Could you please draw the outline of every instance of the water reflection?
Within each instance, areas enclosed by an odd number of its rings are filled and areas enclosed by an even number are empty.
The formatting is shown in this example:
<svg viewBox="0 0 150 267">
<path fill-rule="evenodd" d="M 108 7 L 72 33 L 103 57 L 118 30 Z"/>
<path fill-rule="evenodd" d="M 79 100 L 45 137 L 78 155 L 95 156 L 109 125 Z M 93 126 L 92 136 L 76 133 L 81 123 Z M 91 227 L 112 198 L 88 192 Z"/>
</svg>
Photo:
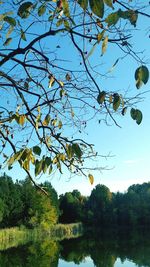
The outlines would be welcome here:
<svg viewBox="0 0 150 267">
<path fill-rule="evenodd" d="M 47 240 L 30 243 L 26 245 L 15 248 L 8 249 L 0 252 L 0 266 L 7 267 L 58 267 L 56 266 L 62 267 L 67 265 L 69 266 L 73 266 L 76 264 L 86 267 L 92 266 L 101 267 L 127 267 L 125 266 L 132 267 L 138 265 L 144 267 L 150 267 L 150 231 L 142 230 L 137 231 L 131 234 L 125 231 L 121 232 L 117 232 L 107 231 L 99 233 L 92 233 L 92 238 L 88 236 L 76 239 L 62 241 L 59 243 L 55 241 L 51 240 Z"/>
</svg>

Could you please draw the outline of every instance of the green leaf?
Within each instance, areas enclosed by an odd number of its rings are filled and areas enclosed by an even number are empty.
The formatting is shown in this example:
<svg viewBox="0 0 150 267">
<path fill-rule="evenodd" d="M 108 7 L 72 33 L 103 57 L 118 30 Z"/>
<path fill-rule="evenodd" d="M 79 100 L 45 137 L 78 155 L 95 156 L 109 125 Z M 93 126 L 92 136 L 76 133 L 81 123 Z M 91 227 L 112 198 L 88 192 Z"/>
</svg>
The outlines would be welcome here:
<svg viewBox="0 0 150 267">
<path fill-rule="evenodd" d="M 132 108 L 130 112 L 130 114 L 133 120 L 135 120 L 138 125 L 142 122 L 143 116 L 141 111 L 137 109 Z"/>
<path fill-rule="evenodd" d="M 48 126 L 49 123 L 51 118 L 49 114 L 48 113 L 45 117 L 45 120 L 44 118 L 43 124 L 44 126 Z"/>
<path fill-rule="evenodd" d="M 35 176 L 39 175 L 42 171 L 43 160 L 39 161 L 40 160 L 36 160 L 35 165 Z"/>
<path fill-rule="evenodd" d="M 82 10 L 86 10 L 88 6 L 88 0 L 78 0 L 78 4 L 84 9 Z"/>
<path fill-rule="evenodd" d="M 59 19 L 56 24 L 57 27 L 61 26 L 64 22 L 64 19 Z"/>
<path fill-rule="evenodd" d="M 44 3 L 43 5 L 41 5 L 38 9 L 38 15 L 41 16 L 46 12 L 46 7 Z"/>
<path fill-rule="evenodd" d="M 138 13 L 137 12 L 133 10 L 123 11 L 120 9 L 119 8 L 118 13 L 119 17 L 124 19 L 128 19 L 133 26 L 134 24 L 134 27 L 136 27 L 136 23 L 138 18 Z"/>
<path fill-rule="evenodd" d="M 112 0 L 103 0 L 106 5 L 112 8 L 113 8 Z"/>
<path fill-rule="evenodd" d="M 68 158 L 69 159 L 71 159 L 73 156 L 74 152 L 71 145 L 68 145 L 66 150 Z"/>
<path fill-rule="evenodd" d="M 70 30 L 70 25 L 68 21 L 69 20 L 64 20 L 64 25 L 67 30 Z"/>
<path fill-rule="evenodd" d="M 12 26 L 16 26 L 16 20 L 14 18 L 7 16 L 5 18 L 4 16 L 4 21 L 8 23 Z"/>
<path fill-rule="evenodd" d="M 100 104 L 102 104 L 103 103 L 105 99 L 106 93 L 107 92 L 104 91 L 100 92 L 97 98 L 97 102 Z"/>
<path fill-rule="evenodd" d="M 30 14 L 30 12 L 33 7 L 33 3 L 31 2 L 26 2 L 22 4 L 21 4 L 18 10 L 18 14 L 17 12 L 18 16 L 19 16 L 23 19 L 28 18 Z"/>
<path fill-rule="evenodd" d="M 33 149 L 34 154 L 38 155 L 39 157 L 41 153 L 41 148 L 38 146 L 34 146 Z"/>
<path fill-rule="evenodd" d="M 93 13 L 97 16 L 101 18 L 103 17 L 104 13 L 104 4 L 103 0 L 89 0 L 90 7 Z"/>
<path fill-rule="evenodd" d="M 118 23 L 119 17 L 118 12 L 114 12 L 114 13 L 109 14 L 107 18 L 106 17 L 105 21 L 108 25 L 108 27 L 112 25 L 116 25 L 117 21 Z"/>
<path fill-rule="evenodd" d="M 116 93 L 115 95 L 114 93 L 113 106 L 114 111 L 117 111 L 118 107 L 119 108 L 121 101 L 120 96 Z"/>
<path fill-rule="evenodd" d="M 149 79 L 149 71 L 147 67 L 145 66 L 140 66 L 140 67 L 136 69 L 135 74 L 136 86 L 138 90 L 144 82 L 145 85 L 148 81 Z"/>
<path fill-rule="evenodd" d="M 106 36 L 103 41 L 102 46 L 102 56 L 106 51 L 108 43 L 108 36 Z"/>
<path fill-rule="evenodd" d="M 12 38 L 7 38 L 3 45 L 6 46 L 8 46 L 12 40 Z"/>
<path fill-rule="evenodd" d="M 72 146 L 72 149 L 73 151 L 76 155 L 78 159 L 80 159 L 82 155 L 83 154 L 81 149 L 79 145 L 76 143 L 75 142 Z"/>
</svg>

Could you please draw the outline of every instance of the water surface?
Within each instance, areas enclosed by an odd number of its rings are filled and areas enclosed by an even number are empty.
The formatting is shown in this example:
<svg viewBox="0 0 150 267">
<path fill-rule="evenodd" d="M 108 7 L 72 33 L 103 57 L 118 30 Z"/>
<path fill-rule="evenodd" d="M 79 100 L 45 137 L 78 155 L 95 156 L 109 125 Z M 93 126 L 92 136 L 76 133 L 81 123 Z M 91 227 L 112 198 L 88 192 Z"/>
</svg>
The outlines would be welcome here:
<svg viewBox="0 0 150 267">
<path fill-rule="evenodd" d="M 86 237 L 81 237 L 77 239 L 65 240 L 60 242 L 48 239 L 42 240 L 38 240 L 35 242 L 31 242 L 25 245 L 20 246 L 11 248 L 6 250 L 0 251 L 0 266 L 5 267 L 73 267 L 77 266 L 82 267 L 133 267 L 137 266 L 142 267 L 150 267 L 150 231 L 142 230 L 127 232 L 117 232 L 113 233 L 108 231 L 93 234 Z"/>
</svg>

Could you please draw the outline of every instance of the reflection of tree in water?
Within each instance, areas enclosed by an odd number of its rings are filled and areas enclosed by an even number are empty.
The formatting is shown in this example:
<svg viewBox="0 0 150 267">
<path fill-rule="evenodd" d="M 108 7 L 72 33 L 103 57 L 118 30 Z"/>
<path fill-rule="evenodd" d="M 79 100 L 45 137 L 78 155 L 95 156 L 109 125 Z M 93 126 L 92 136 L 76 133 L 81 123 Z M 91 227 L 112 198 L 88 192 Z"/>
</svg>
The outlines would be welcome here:
<svg viewBox="0 0 150 267">
<path fill-rule="evenodd" d="M 73 262 L 79 265 L 88 255 L 93 261 L 93 266 L 100 267 L 114 267 L 117 258 L 120 258 L 122 262 L 127 259 L 133 262 L 140 267 L 150 267 L 150 231 L 143 231 L 141 228 L 139 231 L 135 231 L 130 233 L 124 231 L 120 232 L 104 231 L 100 233 L 90 233 L 90 237 L 81 237 L 78 239 L 64 240 L 59 243 L 54 241 L 46 240 L 39 242 L 34 243 L 30 243 L 25 246 L 21 246 L 17 248 L 8 249 L 0 253 L 0 267 L 57 267 L 58 263 L 59 255 L 64 260 L 68 262 Z"/>
<path fill-rule="evenodd" d="M 124 230 L 123 232 L 119 231 L 114 232 L 108 231 L 101 233 L 96 233 L 94 238 L 94 234 L 92 232 L 92 238 L 88 237 L 75 240 L 66 240 L 61 242 L 62 247 L 61 254 L 61 258 L 67 261 L 72 261 L 79 264 L 88 256 L 92 258 L 94 265 L 98 267 L 114 267 L 117 258 L 120 258 L 123 263 L 127 259 L 139 266 L 150 267 L 150 231 L 139 229 L 139 231 L 135 231 L 130 233 Z"/>
<path fill-rule="evenodd" d="M 38 242 L 31 244 L 27 244 L 26 246 L 22 246 L 18 248 L 14 248 L 4 251 L 0 253 L 0 266 L 7 267 L 56 267 L 58 266 L 59 252 L 59 246 L 56 242 L 48 240 L 43 240 L 45 241 Z"/>
</svg>

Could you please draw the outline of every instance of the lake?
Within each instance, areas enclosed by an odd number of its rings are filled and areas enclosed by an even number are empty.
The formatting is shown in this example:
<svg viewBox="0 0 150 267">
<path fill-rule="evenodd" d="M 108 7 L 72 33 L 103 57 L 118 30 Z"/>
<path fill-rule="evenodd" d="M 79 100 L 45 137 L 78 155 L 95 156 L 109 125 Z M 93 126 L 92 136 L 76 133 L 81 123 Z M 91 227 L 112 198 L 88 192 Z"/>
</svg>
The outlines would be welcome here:
<svg viewBox="0 0 150 267">
<path fill-rule="evenodd" d="M 24 245 L 7 249 L 0 252 L 0 267 L 70 267 L 91 267 L 95 266 L 100 267 L 136 267 L 134 266 L 150 267 L 150 231 L 141 229 L 134 231 L 110 231 L 92 232 L 85 236 L 80 238 L 67 240 L 59 241 L 52 240 L 47 238 L 43 240 L 38 240 L 35 242 L 30 242 Z"/>
</svg>

